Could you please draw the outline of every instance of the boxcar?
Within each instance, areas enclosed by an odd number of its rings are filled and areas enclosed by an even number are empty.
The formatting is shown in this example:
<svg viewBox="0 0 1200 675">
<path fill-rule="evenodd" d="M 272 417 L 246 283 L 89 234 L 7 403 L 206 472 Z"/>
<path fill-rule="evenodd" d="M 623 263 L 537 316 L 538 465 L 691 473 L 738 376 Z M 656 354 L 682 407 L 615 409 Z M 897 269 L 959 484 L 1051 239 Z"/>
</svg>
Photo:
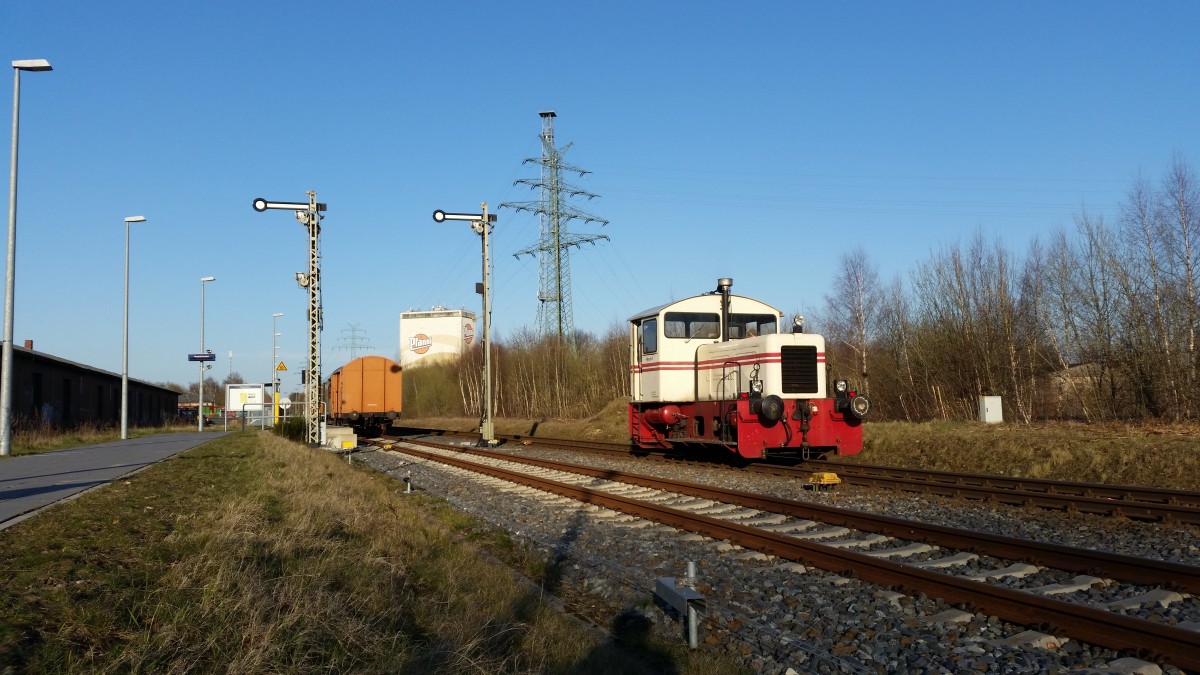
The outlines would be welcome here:
<svg viewBox="0 0 1200 675">
<path fill-rule="evenodd" d="M 382 356 L 364 356 L 356 359 L 336 370 L 330 375 L 328 408 L 330 421 L 353 427 L 360 432 L 376 432 L 391 425 L 392 421 L 400 416 L 402 411 L 402 368 L 395 362 Z"/>
</svg>

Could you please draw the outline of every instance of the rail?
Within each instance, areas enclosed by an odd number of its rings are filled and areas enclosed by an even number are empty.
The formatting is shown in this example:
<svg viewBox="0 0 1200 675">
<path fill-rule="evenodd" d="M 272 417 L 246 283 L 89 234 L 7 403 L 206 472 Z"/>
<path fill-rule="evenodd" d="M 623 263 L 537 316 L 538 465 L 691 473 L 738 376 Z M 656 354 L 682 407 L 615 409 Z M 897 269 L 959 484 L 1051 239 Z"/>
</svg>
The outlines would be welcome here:
<svg viewBox="0 0 1200 675">
<path fill-rule="evenodd" d="M 943 496 L 951 498 L 980 500 L 1007 505 L 1070 511 L 1095 515 L 1150 521 L 1200 525 L 1200 492 L 1172 489 L 975 474 L 863 464 L 807 461 L 793 464 L 755 463 L 737 467 L 744 470 L 802 479 L 817 471 L 836 471 L 845 484 Z M 674 462 L 702 461 L 685 455 L 650 453 L 641 449 L 632 450 L 628 444 L 517 436 L 496 436 L 505 444 L 510 443 L 641 457 Z M 414 430 L 441 435 L 458 435 L 458 431 Z"/>
<path fill-rule="evenodd" d="M 454 457 L 405 446 L 402 452 L 507 480 L 698 533 L 786 559 L 813 565 L 840 574 L 850 574 L 869 582 L 885 586 L 898 586 L 1025 625 L 1050 626 L 1076 639 L 1141 655 L 1150 655 L 1183 668 L 1200 670 L 1200 633 L 1077 604 L 881 559 L 870 555 L 808 542 L 776 533 L 668 507 L 471 461 L 468 457 L 492 455 L 508 461 L 519 461 L 510 455 L 450 447 L 441 449 L 454 451 Z M 723 491 L 709 486 L 699 486 L 582 467 L 605 478 L 665 489 L 686 494 L 693 490 Z M 1166 568 L 1183 567 L 1187 576 L 1176 579 L 1181 587 L 1197 588 L 1199 568 L 1162 563 Z M 1120 574 L 1137 574 L 1136 566 L 1159 566 L 1157 562 L 1130 558 L 1138 563 L 1129 565 Z M 797 514 L 812 513 L 812 505 L 797 502 L 787 506 Z M 902 523 L 911 532 L 921 524 L 895 520 L 890 527 Z M 554 463 L 544 459 L 522 462 L 539 466 Z M 1080 555 L 1083 550 L 1041 545 L 1046 550 L 1061 548 Z M 746 506 L 762 496 L 743 494 Z M 440 447 L 435 443 L 419 442 L 424 445 Z M 954 536 L 969 536 L 964 530 Z"/>
</svg>

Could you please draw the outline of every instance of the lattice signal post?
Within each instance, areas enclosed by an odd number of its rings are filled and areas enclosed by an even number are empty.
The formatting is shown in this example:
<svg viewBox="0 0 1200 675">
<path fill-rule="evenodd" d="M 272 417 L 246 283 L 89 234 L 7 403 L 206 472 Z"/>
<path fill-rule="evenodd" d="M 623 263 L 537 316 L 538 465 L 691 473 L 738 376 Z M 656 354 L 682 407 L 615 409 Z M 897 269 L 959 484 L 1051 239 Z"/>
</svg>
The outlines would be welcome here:
<svg viewBox="0 0 1200 675">
<path fill-rule="evenodd" d="M 571 143 L 560 150 L 554 147 L 553 120 L 557 114 L 552 110 L 539 112 L 542 119 L 542 157 L 525 159 L 523 163 L 536 163 L 542 166 L 540 180 L 520 179 L 513 183 L 541 190 L 541 201 L 501 203 L 500 207 L 540 214 L 540 243 L 517 252 L 513 256 L 536 255 L 539 260 L 539 283 L 537 321 L 538 331 L 541 336 L 557 335 L 560 339 L 574 345 L 574 330 L 569 258 L 569 247 L 610 239 L 605 235 L 570 234 L 567 230 L 568 221 L 574 219 L 606 225 L 608 221 L 565 204 L 566 197 L 581 196 L 590 200 L 598 196 L 563 181 L 562 172 L 568 171 L 583 175 L 589 172 L 564 162 L 562 156 L 570 147 Z"/>
<path fill-rule="evenodd" d="M 320 360 L 320 334 L 323 322 L 320 289 L 319 240 L 321 213 L 326 211 L 326 204 L 317 202 L 315 191 L 307 191 L 308 202 L 272 202 L 259 197 L 253 201 L 253 207 L 258 213 L 270 209 L 293 210 L 298 221 L 307 228 L 309 240 L 309 264 L 307 273 L 301 272 L 296 273 L 296 279 L 300 287 L 309 290 L 308 320 L 309 328 L 309 341 L 307 375 L 305 383 L 305 408 L 306 440 L 309 445 L 319 445 L 321 441 L 320 385 L 321 381 Z"/>
</svg>

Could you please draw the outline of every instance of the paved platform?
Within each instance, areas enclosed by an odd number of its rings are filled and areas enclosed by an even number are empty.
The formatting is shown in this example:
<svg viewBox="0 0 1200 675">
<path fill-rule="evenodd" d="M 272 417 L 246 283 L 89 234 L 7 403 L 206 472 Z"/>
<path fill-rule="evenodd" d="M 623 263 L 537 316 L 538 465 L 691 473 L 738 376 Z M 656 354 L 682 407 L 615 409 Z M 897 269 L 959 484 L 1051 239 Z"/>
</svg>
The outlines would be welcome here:
<svg viewBox="0 0 1200 675">
<path fill-rule="evenodd" d="M 121 477 L 137 472 L 156 462 L 224 436 L 225 432 L 185 432 L 144 437 L 31 455 L 24 455 L 0 459 L 0 529 L 4 529 L 33 515 L 39 510 L 59 501 L 70 498 Z"/>
</svg>

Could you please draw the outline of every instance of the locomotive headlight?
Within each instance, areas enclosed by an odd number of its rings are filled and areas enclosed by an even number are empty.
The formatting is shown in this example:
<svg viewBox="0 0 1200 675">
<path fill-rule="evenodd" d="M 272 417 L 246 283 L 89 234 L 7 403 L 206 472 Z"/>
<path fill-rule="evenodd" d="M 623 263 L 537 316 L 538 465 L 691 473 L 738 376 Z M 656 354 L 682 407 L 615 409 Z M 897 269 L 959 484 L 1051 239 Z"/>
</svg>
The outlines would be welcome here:
<svg viewBox="0 0 1200 675">
<path fill-rule="evenodd" d="M 848 390 L 848 380 L 836 380 L 834 384 L 835 391 L 839 394 L 845 394 Z"/>
<path fill-rule="evenodd" d="M 764 389 L 763 380 L 752 380 L 750 383 L 750 390 L 752 394 L 761 395 Z"/>
</svg>

